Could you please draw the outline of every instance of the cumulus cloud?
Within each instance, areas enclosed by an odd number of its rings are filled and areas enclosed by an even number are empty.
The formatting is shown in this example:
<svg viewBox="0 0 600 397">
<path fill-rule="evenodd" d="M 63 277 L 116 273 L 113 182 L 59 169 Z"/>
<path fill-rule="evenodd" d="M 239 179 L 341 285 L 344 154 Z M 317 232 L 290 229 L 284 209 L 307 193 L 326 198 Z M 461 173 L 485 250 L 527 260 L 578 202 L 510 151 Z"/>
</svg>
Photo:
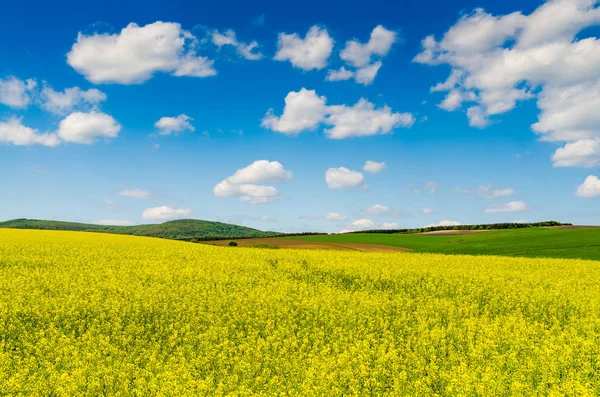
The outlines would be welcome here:
<svg viewBox="0 0 600 397">
<path fill-rule="evenodd" d="M 258 44 L 255 40 L 248 44 L 240 42 L 236 39 L 236 35 L 233 30 L 229 29 L 222 33 L 216 30 L 211 33 L 211 37 L 213 44 L 220 48 L 224 46 L 230 46 L 234 47 L 239 55 L 248 60 L 259 60 L 263 58 L 263 54 L 259 52 L 255 52 L 258 48 Z"/>
<path fill-rule="evenodd" d="M 521 101 L 535 97 L 539 111 L 538 121 L 531 126 L 533 131 L 546 141 L 566 143 L 552 156 L 556 167 L 592 167 L 599 163 L 597 141 L 600 137 L 600 70 L 600 39 L 579 32 L 600 23 L 600 13 L 595 0 L 549 0 L 528 15 L 517 12 L 504 15 L 492 15 L 479 8 L 463 16 L 438 40 L 432 35 L 422 40 L 422 51 L 414 58 L 415 62 L 432 65 L 448 64 L 452 69 L 447 80 L 436 85 L 431 90 L 449 92 L 439 107 L 450 111 L 459 110 L 466 102 L 469 124 L 482 129 L 492 122 L 491 117 L 511 111 Z"/>
<path fill-rule="evenodd" d="M 298 92 L 291 92 L 286 96 L 283 114 L 279 117 L 275 115 L 273 109 L 269 109 L 262 121 L 261 126 L 282 133 L 292 135 L 308 130 L 314 129 L 321 124 L 331 127 L 324 129 L 326 136 L 332 139 L 340 139 L 391 133 L 395 129 L 400 127 L 409 128 L 415 123 L 415 117 L 409 113 L 395 113 L 387 106 L 376 108 L 374 104 L 362 97 L 354 106 L 340 105 L 327 106 L 325 97 L 317 95 L 315 91 L 303 88 Z"/>
<path fill-rule="evenodd" d="M 345 167 L 340 167 L 338 168 L 329 168 L 325 174 L 325 178 L 327 185 L 330 189 L 340 189 L 360 187 L 364 186 L 363 184 L 364 176 L 361 172 L 353 171 Z"/>
<path fill-rule="evenodd" d="M 96 33 L 89 35 L 79 33 L 76 41 L 67 55 L 68 64 L 90 81 L 97 84 L 105 83 L 138 84 L 148 80 L 156 73 L 160 72 L 169 73 L 176 76 L 184 76 L 203 77 L 212 76 L 217 73 L 213 68 L 213 61 L 207 58 L 196 54 L 194 47 L 197 40 L 190 32 L 183 30 L 179 23 L 163 22 L 158 21 L 144 26 L 131 23 L 116 34 L 104 34 Z"/>
<path fill-rule="evenodd" d="M 422 208 L 420 212 L 425 215 L 429 215 L 433 213 L 433 211 L 431 209 L 427 208 Z"/>
<path fill-rule="evenodd" d="M 303 88 L 298 92 L 292 92 L 288 93 L 284 100 L 285 104 L 284 110 L 282 116 L 278 117 L 274 115 L 273 109 L 270 109 L 263 119 L 261 125 L 274 131 L 289 135 L 295 135 L 303 131 L 314 129 L 323 121 L 326 113 L 326 98 L 322 96 L 318 96 L 315 90 L 308 90 Z"/>
<path fill-rule="evenodd" d="M 369 160 L 368 159 L 363 167 L 363 171 L 373 174 L 375 174 L 379 173 L 384 170 L 384 169 L 388 167 L 386 166 L 385 162 L 377 162 Z"/>
<path fill-rule="evenodd" d="M 88 110 L 99 104 L 107 99 L 106 94 L 94 88 L 86 90 L 76 87 L 66 88 L 63 92 L 55 91 L 50 85 L 44 85 L 40 94 L 41 106 L 44 110 L 61 115 L 66 114 L 76 109 Z"/>
<path fill-rule="evenodd" d="M 349 217 L 346 215 L 341 213 L 335 212 L 329 212 L 325 215 L 325 219 L 327 220 L 336 221 L 343 221 L 347 219 Z"/>
<path fill-rule="evenodd" d="M 152 196 L 152 192 L 146 190 L 135 188 L 128 188 L 122 190 L 118 192 L 119 195 L 132 198 L 141 199 L 150 199 Z"/>
<path fill-rule="evenodd" d="M 37 130 L 23 125 L 21 118 L 12 117 L 5 121 L 0 121 L 0 143 L 9 144 L 20 146 L 40 145 L 44 146 L 53 147 L 59 145 L 60 141 L 56 135 L 52 133 L 41 133 Z"/>
<path fill-rule="evenodd" d="M 0 103 L 13 108 L 26 108 L 31 103 L 32 99 L 31 94 L 37 85 L 36 81 L 33 79 L 29 79 L 24 81 L 12 76 L 10 76 L 5 79 L 0 79 Z"/>
<path fill-rule="evenodd" d="M 343 67 L 338 70 L 329 70 L 326 79 L 328 81 L 336 81 L 347 80 L 354 78 L 357 83 L 367 85 L 372 83 L 382 65 L 382 61 L 372 59 L 375 57 L 379 59 L 386 56 L 397 39 L 397 33 L 386 29 L 380 25 L 373 29 L 368 42 L 363 44 L 356 40 L 351 40 L 347 41 L 345 47 L 340 54 L 340 58 L 352 69 L 350 70 Z"/>
<path fill-rule="evenodd" d="M 373 216 L 377 216 L 389 214 L 391 213 L 391 209 L 389 207 L 379 204 L 375 204 L 364 211 L 365 216 L 366 215 Z"/>
<path fill-rule="evenodd" d="M 461 223 L 457 221 L 443 220 L 436 224 L 429 224 L 424 227 L 435 227 L 452 226 L 456 226 L 461 225 Z"/>
<path fill-rule="evenodd" d="M 99 220 L 93 223 L 100 225 L 115 226 L 130 226 L 134 225 L 134 223 L 130 221 L 124 220 Z"/>
<path fill-rule="evenodd" d="M 306 71 L 316 69 L 322 69 L 327 66 L 328 60 L 332 52 L 334 41 L 329 35 L 326 29 L 315 25 L 310 28 L 304 39 L 295 33 L 291 34 L 279 33 L 278 37 L 277 50 L 274 59 L 280 61 L 289 61 L 295 67 Z"/>
<path fill-rule="evenodd" d="M 183 131 L 187 130 L 191 131 L 195 131 L 195 129 L 190 122 L 194 119 L 184 114 L 180 115 L 175 117 L 163 117 L 157 121 L 154 125 L 158 130 L 160 135 L 169 135 L 172 133 L 176 134 Z"/>
<path fill-rule="evenodd" d="M 108 139 L 117 137 L 121 127 L 111 115 L 95 111 L 87 113 L 79 112 L 72 113 L 60 122 L 57 134 L 60 139 L 66 142 L 71 142 L 83 144 L 91 144 L 102 138 Z"/>
<path fill-rule="evenodd" d="M 490 206 L 484 209 L 483 213 L 495 213 L 516 212 L 520 212 L 527 211 L 532 208 L 522 201 L 513 201 L 505 204 L 499 205 Z"/>
<path fill-rule="evenodd" d="M 414 115 L 407 113 L 393 113 L 391 109 L 387 106 L 376 109 L 374 104 L 363 98 L 361 98 L 358 103 L 351 107 L 345 105 L 327 106 L 328 117 L 324 120 L 325 124 L 333 126 L 325 130 L 325 134 L 330 138 L 335 139 L 342 139 L 350 137 L 357 137 L 391 133 L 395 128 L 402 127 L 407 128 L 413 125 L 415 121 Z"/>
<path fill-rule="evenodd" d="M 237 197 L 242 201 L 254 204 L 265 204 L 276 198 L 282 197 L 274 186 L 260 184 L 265 183 L 275 183 L 284 182 L 292 178 L 292 173 L 286 170 L 281 163 L 276 161 L 258 160 L 248 166 L 238 170 L 232 175 L 214 186 L 213 191 L 214 195 L 218 197 Z"/>
<path fill-rule="evenodd" d="M 594 139 L 582 139 L 567 144 L 563 147 L 556 150 L 552 157 L 554 167 L 577 167 L 590 168 L 600 166 L 600 138 Z"/>
<path fill-rule="evenodd" d="M 433 194 L 437 192 L 440 186 L 439 184 L 433 181 L 425 181 L 422 185 L 418 185 L 408 184 L 407 187 L 414 193 L 428 192 L 431 194 Z"/>
<path fill-rule="evenodd" d="M 174 209 L 170 207 L 166 206 L 160 206 L 158 207 L 148 208 L 144 210 L 142 214 L 142 218 L 146 220 L 166 220 L 185 217 L 190 215 L 192 213 L 191 209 L 186 208 L 180 209 Z"/>
<path fill-rule="evenodd" d="M 579 197 L 586 198 L 591 198 L 600 197 L 600 180 L 597 176 L 589 175 L 584 181 L 577 189 L 575 195 Z"/>
</svg>

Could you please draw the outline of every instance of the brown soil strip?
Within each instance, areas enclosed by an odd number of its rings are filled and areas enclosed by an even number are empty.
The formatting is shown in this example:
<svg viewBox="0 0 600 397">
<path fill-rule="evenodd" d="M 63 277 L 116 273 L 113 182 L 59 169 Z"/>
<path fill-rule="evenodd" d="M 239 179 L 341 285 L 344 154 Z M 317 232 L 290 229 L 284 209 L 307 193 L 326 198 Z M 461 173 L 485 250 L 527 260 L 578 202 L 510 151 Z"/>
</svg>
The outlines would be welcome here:
<svg viewBox="0 0 600 397">
<path fill-rule="evenodd" d="M 202 243 L 218 246 L 227 246 L 230 241 L 236 241 L 239 247 L 253 247 L 262 245 L 266 245 L 275 248 L 308 249 L 331 250 L 356 251 L 367 252 L 403 252 L 410 251 L 410 249 L 400 247 L 388 246 L 379 244 L 357 243 L 344 243 L 328 242 L 324 243 L 286 239 L 276 238 L 258 238 L 254 239 L 225 240 L 207 241 Z"/>
</svg>

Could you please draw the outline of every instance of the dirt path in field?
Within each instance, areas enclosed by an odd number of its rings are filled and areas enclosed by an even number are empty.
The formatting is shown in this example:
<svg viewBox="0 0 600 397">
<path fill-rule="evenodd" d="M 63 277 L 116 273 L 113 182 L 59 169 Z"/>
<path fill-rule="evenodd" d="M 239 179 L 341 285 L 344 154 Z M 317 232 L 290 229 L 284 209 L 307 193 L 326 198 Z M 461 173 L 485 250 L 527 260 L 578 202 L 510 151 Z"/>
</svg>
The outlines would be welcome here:
<svg viewBox="0 0 600 397">
<path fill-rule="evenodd" d="M 311 249 L 330 250 L 356 251 L 367 252 L 406 252 L 411 250 L 406 248 L 383 245 L 379 244 L 357 243 L 343 243 L 329 242 L 325 243 L 277 238 L 257 238 L 253 239 L 225 240 L 207 241 L 202 243 L 218 246 L 226 246 L 231 241 L 236 241 L 239 247 L 254 247 L 267 246 L 273 248 Z"/>
</svg>

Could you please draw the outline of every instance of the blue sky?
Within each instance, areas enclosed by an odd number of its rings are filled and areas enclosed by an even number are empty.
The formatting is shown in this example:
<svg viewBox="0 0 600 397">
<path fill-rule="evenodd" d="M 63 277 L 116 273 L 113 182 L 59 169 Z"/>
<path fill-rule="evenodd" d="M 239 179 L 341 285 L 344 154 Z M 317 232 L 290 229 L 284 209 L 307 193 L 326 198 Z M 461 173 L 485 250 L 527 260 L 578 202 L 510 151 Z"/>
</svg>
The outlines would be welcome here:
<svg viewBox="0 0 600 397">
<path fill-rule="evenodd" d="M 232 222 L 264 229 L 287 231 L 333 231 L 380 227 L 414 227 L 437 224 L 556 220 L 583 224 L 600 224 L 600 112 L 600 43 L 597 39 L 600 13 L 595 0 L 547 1 L 437 1 L 305 2 L 294 4 L 273 1 L 243 2 L 104 2 L 96 5 L 78 1 L 23 1 L 6 4 L 0 17 L 0 51 L 0 219 L 30 218 L 125 224 L 151 223 L 184 217 Z M 369 168 L 363 169 L 368 160 L 380 164 Z"/>
</svg>

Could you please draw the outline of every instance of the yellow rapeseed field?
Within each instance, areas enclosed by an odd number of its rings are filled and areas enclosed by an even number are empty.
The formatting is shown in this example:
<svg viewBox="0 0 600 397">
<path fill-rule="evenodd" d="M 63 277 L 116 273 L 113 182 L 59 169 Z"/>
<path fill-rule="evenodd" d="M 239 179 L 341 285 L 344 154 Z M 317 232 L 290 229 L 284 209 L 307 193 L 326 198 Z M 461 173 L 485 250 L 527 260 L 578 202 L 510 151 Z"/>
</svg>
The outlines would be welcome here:
<svg viewBox="0 0 600 397">
<path fill-rule="evenodd" d="M 77 395 L 164 396 L 180 395 L 415 396 L 600 396 L 600 262 L 589 261 L 487 257 L 223 248 L 156 239 L 92 233 L 0 230 L 0 395 L 73 396 Z"/>
</svg>

